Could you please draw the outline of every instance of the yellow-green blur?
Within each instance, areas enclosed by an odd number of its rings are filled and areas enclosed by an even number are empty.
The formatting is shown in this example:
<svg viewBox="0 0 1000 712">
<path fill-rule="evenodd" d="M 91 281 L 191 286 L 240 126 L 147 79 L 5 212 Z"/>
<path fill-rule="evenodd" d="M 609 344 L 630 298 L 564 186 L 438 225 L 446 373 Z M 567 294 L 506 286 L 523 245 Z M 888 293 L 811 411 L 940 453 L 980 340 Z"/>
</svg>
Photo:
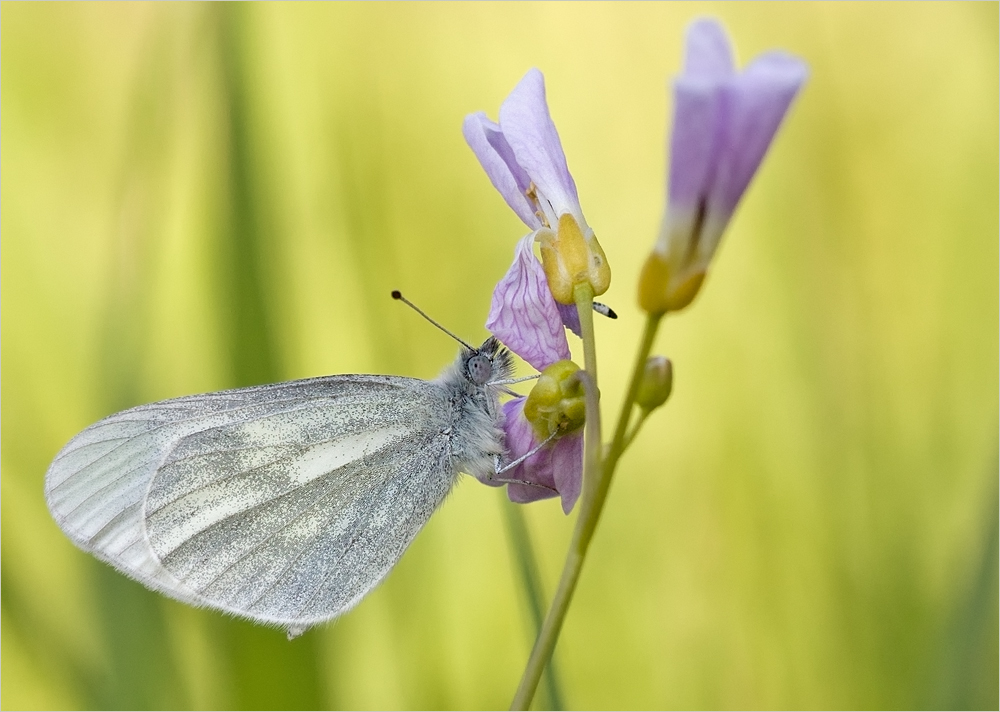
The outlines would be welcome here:
<svg viewBox="0 0 1000 712">
<path fill-rule="evenodd" d="M 341 620 L 297 639 L 154 595 L 70 545 L 46 512 L 41 483 L 49 460 L 70 437 L 102 416 L 137 403 L 260 382 L 333 373 L 372 372 L 431 378 L 455 358 L 456 344 L 388 296 L 397 288 L 467 341 L 481 342 L 492 291 L 526 229 L 496 193 L 461 136 L 464 115 L 497 106 L 531 65 L 545 72 L 548 99 L 587 218 L 616 274 L 602 298 L 620 318 L 595 318 L 605 423 L 613 423 L 646 316 L 634 305 L 638 275 L 657 235 L 663 208 L 669 76 L 679 71 L 685 25 L 699 14 L 719 15 L 744 61 L 769 48 L 782 47 L 808 61 L 810 76 L 729 226 L 697 305 L 663 320 L 654 351 L 669 356 L 678 370 L 670 403 L 651 414 L 618 469 L 555 655 L 566 704 L 574 708 L 997 708 L 998 230 L 998 6 L 994 3 L 653 4 L 654 3 L 0 4 L 0 230 L 2 554 L 2 708 L 7 709 L 505 708 L 517 685 L 534 635 L 503 527 L 502 492 L 465 478 L 381 587 Z M 574 522 L 553 499 L 525 507 L 547 596 L 553 593 Z"/>
</svg>

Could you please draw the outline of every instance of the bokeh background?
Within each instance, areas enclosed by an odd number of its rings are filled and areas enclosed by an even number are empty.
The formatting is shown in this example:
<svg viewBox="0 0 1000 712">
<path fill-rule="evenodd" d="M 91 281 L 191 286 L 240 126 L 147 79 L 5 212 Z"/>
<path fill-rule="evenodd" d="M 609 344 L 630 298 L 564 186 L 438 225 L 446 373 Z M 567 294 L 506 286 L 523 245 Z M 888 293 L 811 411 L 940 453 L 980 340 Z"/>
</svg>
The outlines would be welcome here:
<svg viewBox="0 0 1000 712">
<path fill-rule="evenodd" d="M 852 4 L 22 4 L 0 5 L 2 298 L 2 699 L 3 708 L 488 708 L 508 705 L 534 636 L 504 526 L 502 493 L 465 478 L 380 589 L 344 618 L 299 639 L 160 598 L 75 549 L 47 515 L 41 488 L 46 465 L 72 434 L 126 406 L 184 394 L 327 373 L 370 372 L 432 377 L 455 356 L 455 345 L 388 296 L 397 287 L 466 339 L 482 339 L 490 295 L 524 229 L 494 191 L 460 136 L 462 116 L 480 108 L 491 115 L 529 66 L 539 66 L 587 216 L 600 237 L 615 274 L 606 298 L 621 318 L 597 323 L 602 388 L 609 417 L 616 409 L 643 320 L 634 302 L 635 278 L 662 216 L 668 77 L 679 69 L 684 27 L 699 14 L 723 18 L 744 61 L 768 48 L 782 47 L 807 59 L 812 75 L 731 225 L 705 290 L 690 310 L 667 320 L 656 349 L 675 361 L 675 396 L 650 422 L 621 467 L 556 654 L 565 705 L 581 708 L 998 708 L 998 4 Z M 547 593 L 554 589 L 573 522 L 551 500 L 525 508 Z"/>
</svg>

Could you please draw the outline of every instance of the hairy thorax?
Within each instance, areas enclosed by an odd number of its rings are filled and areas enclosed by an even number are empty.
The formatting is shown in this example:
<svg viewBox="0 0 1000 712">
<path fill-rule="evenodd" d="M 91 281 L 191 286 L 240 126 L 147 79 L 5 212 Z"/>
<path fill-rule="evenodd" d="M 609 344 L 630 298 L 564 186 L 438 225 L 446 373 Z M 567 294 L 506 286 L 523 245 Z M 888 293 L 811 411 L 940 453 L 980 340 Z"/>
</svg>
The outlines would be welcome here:
<svg viewBox="0 0 1000 712">
<path fill-rule="evenodd" d="M 510 369 L 509 358 L 504 354 L 490 353 L 493 370 L 487 383 L 477 383 L 470 378 L 467 366 L 471 355 L 465 351 L 437 380 L 448 387 L 449 395 L 451 460 L 454 470 L 472 475 L 481 480 L 491 479 L 495 472 L 497 456 L 503 456 L 505 451 L 499 400 L 499 387 L 488 381 L 507 377 Z"/>
</svg>

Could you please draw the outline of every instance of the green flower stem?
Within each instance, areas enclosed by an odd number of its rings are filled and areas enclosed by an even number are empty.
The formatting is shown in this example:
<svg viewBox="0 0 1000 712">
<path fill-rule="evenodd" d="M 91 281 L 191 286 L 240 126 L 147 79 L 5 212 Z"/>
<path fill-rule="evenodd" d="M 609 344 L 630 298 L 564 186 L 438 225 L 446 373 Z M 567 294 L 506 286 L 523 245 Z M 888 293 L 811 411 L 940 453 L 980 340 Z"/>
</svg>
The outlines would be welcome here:
<svg viewBox="0 0 1000 712">
<path fill-rule="evenodd" d="M 593 316 L 593 303 L 594 291 L 588 281 L 574 286 L 574 296 L 581 326 L 581 336 L 584 348 L 584 359 L 585 369 L 589 374 L 595 385 L 598 383 L 596 349 Z"/>
<path fill-rule="evenodd" d="M 534 635 L 538 635 L 542 627 L 544 611 L 544 597 L 537 562 L 531 542 L 530 535 L 521 505 L 514 504 L 504 496 L 503 507 L 509 535 L 517 567 L 527 599 Z M 545 689 L 548 696 L 548 709 L 559 710 L 564 708 L 554 660 L 544 670 Z"/>
<path fill-rule="evenodd" d="M 585 442 L 587 447 L 584 465 L 584 481 L 580 513 L 557 591 L 537 638 L 511 706 L 511 710 L 525 710 L 529 708 L 541 677 L 552 655 L 581 571 L 589 540 L 582 540 L 580 523 L 589 510 L 588 502 L 593 500 L 595 489 L 588 481 L 592 482 L 596 473 L 595 467 L 598 463 L 600 436 L 599 398 L 596 386 L 586 371 L 580 371 L 579 376 L 585 387 L 588 413 Z M 597 417 L 591 417 L 589 413 L 597 413 Z"/>
<path fill-rule="evenodd" d="M 651 411 L 650 410 L 642 409 L 634 425 L 627 433 L 623 441 L 622 450 L 627 449 L 638 433 Z"/>
<path fill-rule="evenodd" d="M 646 361 L 653 345 L 661 316 L 650 315 L 647 321 L 636 359 L 629 387 L 624 400 L 613 438 L 599 467 L 600 477 L 590 497 L 584 497 L 574 534 L 574 541 L 578 538 L 581 552 L 585 555 L 588 546 L 598 523 L 616 466 L 627 445 L 625 438 L 636 397 L 644 375 Z M 585 496 L 587 469 L 585 464 Z M 598 441 L 597 448 L 600 453 L 600 445 Z M 590 416 L 590 411 L 588 407 L 588 421 Z"/>
<path fill-rule="evenodd" d="M 618 458 L 621 452 L 624 448 L 625 440 L 631 414 L 643 377 L 646 363 L 654 341 L 662 315 L 648 315 L 629 386 L 609 450 L 607 460 L 615 456 L 616 449 Z"/>
<path fill-rule="evenodd" d="M 661 315 L 650 315 L 647 320 L 632 376 L 613 438 L 602 461 L 602 447 L 598 391 L 596 377 L 596 350 L 594 340 L 592 309 L 593 293 L 588 284 L 585 289 L 577 289 L 575 293 L 584 344 L 586 371 L 582 376 L 587 396 L 587 422 L 583 488 L 578 517 L 558 588 L 533 649 L 511 706 L 512 710 L 526 710 L 530 705 L 542 674 L 552 654 L 582 569 L 583 563 L 602 511 L 616 466 L 628 443 L 626 436 L 635 400 L 644 374 L 645 364 L 655 338 Z"/>
</svg>

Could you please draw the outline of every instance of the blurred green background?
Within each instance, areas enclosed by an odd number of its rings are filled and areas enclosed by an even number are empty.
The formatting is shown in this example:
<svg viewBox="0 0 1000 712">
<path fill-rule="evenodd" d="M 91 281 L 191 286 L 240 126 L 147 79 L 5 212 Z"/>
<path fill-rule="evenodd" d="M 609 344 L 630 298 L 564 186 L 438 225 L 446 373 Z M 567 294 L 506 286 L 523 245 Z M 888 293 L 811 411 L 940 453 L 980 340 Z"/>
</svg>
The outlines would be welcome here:
<svg viewBox="0 0 1000 712">
<path fill-rule="evenodd" d="M 765 48 L 782 47 L 807 59 L 812 74 L 727 234 L 707 286 L 692 308 L 666 323 L 656 348 L 675 360 L 675 393 L 623 462 L 556 654 L 567 705 L 580 708 L 946 708 L 998 707 L 998 4 L 852 4 L 20 4 L 0 5 L 2 174 L 2 704 L 4 708 L 474 708 L 507 706 L 534 638 L 503 524 L 502 494 L 465 478 L 383 585 L 343 619 L 298 639 L 158 597 L 75 549 L 48 517 L 41 491 L 46 464 L 72 435 L 106 414 L 137 403 L 233 386 L 340 372 L 382 372 L 430 378 L 456 355 L 455 344 L 388 297 L 396 287 L 466 339 L 481 340 L 490 294 L 525 229 L 492 188 L 460 136 L 462 116 L 480 108 L 491 114 L 531 65 L 546 72 L 550 103 L 584 206 L 615 272 L 607 300 L 621 317 L 597 323 L 603 388 L 608 417 L 615 411 L 643 320 L 634 302 L 635 276 L 656 234 L 662 208 L 668 77 L 679 69 L 684 27 L 698 14 L 722 17 L 744 62 Z M 551 500 L 526 508 L 547 592 L 553 591 L 573 522 Z"/>
</svg>

